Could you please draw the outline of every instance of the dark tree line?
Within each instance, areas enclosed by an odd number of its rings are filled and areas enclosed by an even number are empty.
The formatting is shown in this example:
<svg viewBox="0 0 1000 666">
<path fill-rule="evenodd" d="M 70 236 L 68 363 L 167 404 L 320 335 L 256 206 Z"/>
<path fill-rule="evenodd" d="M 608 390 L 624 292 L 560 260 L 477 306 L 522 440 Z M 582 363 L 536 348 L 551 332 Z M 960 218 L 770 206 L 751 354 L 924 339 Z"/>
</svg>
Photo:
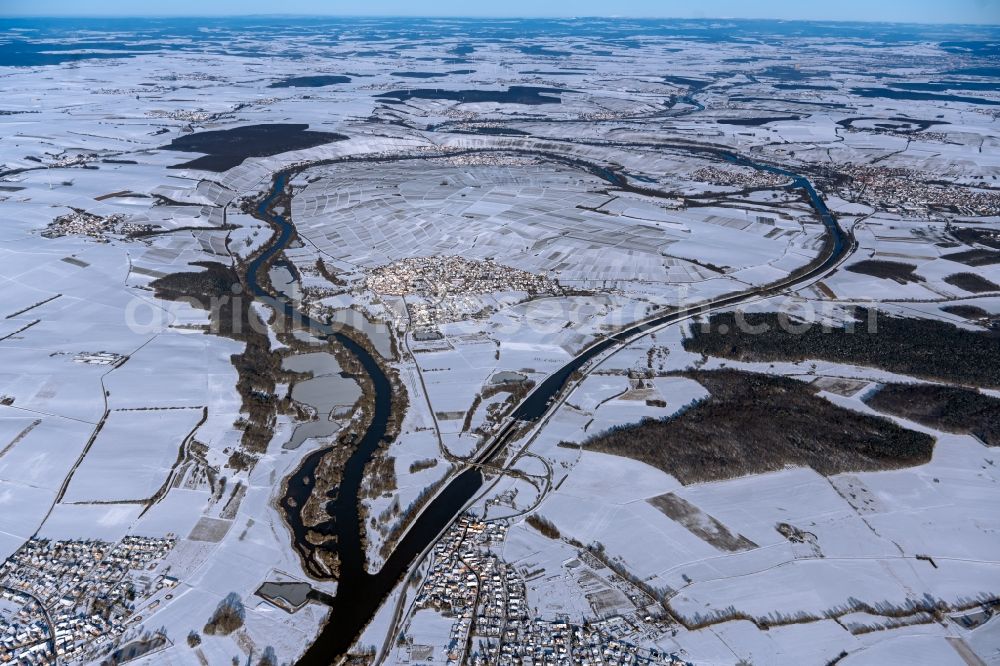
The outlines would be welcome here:
<svg viewBox="0 0 1000 666">
<path fill-rule="evenodd" d="M 807 466 L 826 476 L 843 472 L 892 469 L 929 462 L 934 442 L 930 436 L 900 427 L 889 420 L 842 408 L 819 396 L 813 387 L 795 379 L 728 370 L 685 373 L 707 389 L 711 396 L 672 419 L 652 420 L 610 430 L 585 442 L 585 448 L 636 459 L 668 472 L 684 484 L 776 471 L 788 465 Z"/>
<path fill-rule="evenodd" d="M 707 326 L 693 326 L 690 337 L 684 341 L 684 348 L 693 352 L 743 361 L 774 362 L 814 359 L 870 366 L 901 374 L 966 385 L 1000 388 L 1000 335 L 996 332 L 982 332 L 959 328 L 952 324 L 936 320 L 897 317 L 875 310 L 855 308 L 856 325 L 828 329 L 816 323 L 802 330 L 789 331 L 777 313 L 747 313 L 741 323 L 733 313 L 720 313 L 711 316 Z M 766 327 L 762 332 L 749 332 L 746 325 Z"/>
<path fill-rule="evenodd" d="M 877 410 L 908 419 L 929 427 L 948 432 L 973 434 L 990 446 L 1000 446 L 1000 400 L 973 390 L 946 386 L 923 384 L 887 384 L 865 400 L 868 405 Z"/>
<path fill-rule="evenodd" d="M 526 523 L 535 529 L 543 535 L 551 539 L 560 539 L 560 532 L 556 526 L 550 521 L 536 513 L 527 517 Z"/>
<path fill-rule="evenodd" d="M 194 306 L 209 310 L 214 332 L 218 335 L 247 343 L 244 351 L 231 357 L 232 363 L 238 374 L 237 389 L 242 397 L 242 409 L 249 416 L 240 423 L 243 432 L 241 441 L 242 449 L 231 456 L 230 465 L 239 469 L 253 466 L 256 454 L 264 453 L 272 437 L 278 401 L 274 394 L 276 379 L 283 375 L 281 355 L 270 349 L 270 341 L 251 304 L 253 299 L 243 292 L 238 273 L 232 268 L 216 262 L 199 262 L 204 271 L 175 273 L 155 280 L 152 285 L 158 298 L 189 301 Z"/>
<path fill-rule="evenodd" d="M 993 282 L 975 273 L 963 272 L 950 275 L 944 278 L 943 281 L 948 284 L 973 293 L 981 293 L 993 291 L 1000 291 L 1000 286 Z"/>
<path fill-rule="evenodd" d="M 914 273 L 917 267 L 912 264 L 900 262 L 881 260 L 862 260 L 846 267 L 847 271 L 885 279 L 893 279 L 900 283 L 915 282 L 923 282 L 924 278 Z"/>
</svg>

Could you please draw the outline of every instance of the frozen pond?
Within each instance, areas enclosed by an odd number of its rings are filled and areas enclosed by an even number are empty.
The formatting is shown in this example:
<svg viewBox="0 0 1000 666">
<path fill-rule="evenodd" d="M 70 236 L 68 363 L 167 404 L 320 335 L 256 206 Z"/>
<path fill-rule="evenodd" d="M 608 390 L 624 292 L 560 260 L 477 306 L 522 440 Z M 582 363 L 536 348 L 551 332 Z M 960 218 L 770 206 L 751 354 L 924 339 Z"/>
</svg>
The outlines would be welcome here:
<svg viewBox="0 0 1000 666">
<path fill-rule="evenodd" d="M 289 269 L 284 265 L 276 264 L 270 268 L 268 275 L 273 288 L 281 294 L 292 300 L 298 300 L 300 296 L 298 283 L 295 277 Z"/>
<path fill-rule="evenodd" d="M 291 438 L 282 448 L 288 449 L 297 449 L 306 439 L 331 437 L 340 430 L 339 424 L 331 418 L 334 414 L 348 412 L 361 395 L 360 386 L 352 379 L 341 375 L 342 370 L 334 355 L 324 352 L 315 352 L 285 358 L 282 368 L 296 372 L 312 372 L 314 376 L 310 379 L 297 382 L 292 389 L 292 398 L 315 409 L 318 415 L 317 420 L 299 424 L 295 429 Z"/>
<path fill-rule="evenodd" d="M 287 607 L 294 612 L 304 606 L 308 600 L 308 596 L 312 589 L 310 584 L 302 582 L 265 582 L 257 589 L 257 595 L 280 606 Z"/>
<path fill-rule="evenodd" d="M 490 379 L 490 383 L 496 385 L 509 383 L 522 382 L 526 380 L 527 376 L 519 372 L 513 371 L 501 371 L 494 374 Z"/>
</svg>

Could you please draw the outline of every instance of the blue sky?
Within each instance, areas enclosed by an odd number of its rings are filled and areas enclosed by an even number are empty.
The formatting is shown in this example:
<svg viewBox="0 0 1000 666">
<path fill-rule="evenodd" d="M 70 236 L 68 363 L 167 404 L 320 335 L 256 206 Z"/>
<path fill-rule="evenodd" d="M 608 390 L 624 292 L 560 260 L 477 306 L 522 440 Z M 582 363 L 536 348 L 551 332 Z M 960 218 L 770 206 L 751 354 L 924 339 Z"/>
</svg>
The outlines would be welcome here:
<svg viewBox="0 0 1000 666">
<path fill-rule="evenodd" d="M 510 16 L 529 17 L 556 16 L 616 16 L 710 18 L 723 17 L 913 22 L 932 23 L 1000 23 L 1000 0 L 829 0 L 821 3 L 804 0 L 553 0 L 546 2 L 535 0 L 472 1 L 468 0 L 278 0 L 0 0 L 0 16 L 127 16 L 293 14 L 422 16 Z"/>
</svg>

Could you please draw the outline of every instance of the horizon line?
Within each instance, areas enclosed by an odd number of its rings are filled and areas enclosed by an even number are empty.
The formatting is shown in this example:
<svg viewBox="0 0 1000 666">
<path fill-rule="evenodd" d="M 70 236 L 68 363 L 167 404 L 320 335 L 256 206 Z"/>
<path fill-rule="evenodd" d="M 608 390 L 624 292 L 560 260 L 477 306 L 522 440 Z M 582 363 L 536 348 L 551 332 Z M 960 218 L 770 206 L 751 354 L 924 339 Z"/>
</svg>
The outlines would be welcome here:
<svg viewBox="0 0 1000 666">
<path fill-rule="evenodd" d="M 850 19 L 826 19 L 728 16 L 696 17 L 640 15 L 565 15 L 559 14 L 531 16 L 423 14 L 353 14 L 319 13 L 183 14 L 120 14 L 116 13 L 74 14 L 0 14 L 0 20 L 9 19 L 208 19 L 271 18 L 303 19 L 310 18 L 375 19 L 399 19 L 500 20 L 519 21 L 542 20 L 646 20 L 669 21 L 758 21 L 790 23 L 897 25 L 994 27 L 1000 27 L 1000 22 L 981 22 L 903 21 Z"/>
</svg>

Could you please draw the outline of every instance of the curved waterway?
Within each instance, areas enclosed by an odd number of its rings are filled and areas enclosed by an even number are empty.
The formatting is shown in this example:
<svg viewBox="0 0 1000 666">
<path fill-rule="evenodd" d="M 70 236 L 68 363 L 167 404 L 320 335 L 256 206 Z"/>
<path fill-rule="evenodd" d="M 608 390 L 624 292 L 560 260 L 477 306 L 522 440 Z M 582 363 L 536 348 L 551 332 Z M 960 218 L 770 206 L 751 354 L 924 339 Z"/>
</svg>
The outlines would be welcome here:
<svg viewBox="0 0 1000 666">
<path fill-rule="evenodd" d="M 309 529 L 302 524 L 301 510 L 312 493 L 314 474 L 321 460 L 330 449 L 322 449 L 308 455 L 290 479 L 281 504 L 299 550 L 307 555 L 311 548 L 305 536 L 310 529 L 335 538 L 340 567 L 337 592 L 332 599 L 324 598 L 332 613 L 316 640 L 298 661 L 299 666 L 326 666 L 348 651 L 377 610 L 414 561 L 451 522 L 484 483 L 479 466 L 469 466 L 449 482 L 421 512 L 378 573 L 367 573 L 361 536 L 358 497 L 365 467 L 385 436 L 392 403 L 392 384 L 367 349 L 335 328 L 297 312 L 289 300 L 269 294 L 259 283 L 260 270 L 289 244 L 295 229 L 287 217 L 272 210 L 273 203 L 281 196 L 288 182 L 288 172 L 275 176 L 270 194 L 258 205 L 258 216 L 269 221 L 278 230 L 266 249 L 247 266 L 247 282 L 255 297 L 308 326 L 313 332 L 343 346 L 355 356 L 372 382 L 374 407 L 371 422 L 343 468 L 341 483 L 325 506 L 331 520 Z M 806 269 L 778 283 L 721 298 L 689 308 L 675 310 L 633 326 L 592 345 L 542 381 L 516 408 L 506 426 L 471 462 L 481 463 L 490 459 L 505 445 L 517 422 L 535 422 L 548 412 L 572 375 L 592 359 L 615 346 L 625 345 L 652 329 L 681 320 L 708 309 L 728 306 L 812 279 L 835 265 L 849 248 L 844 233 L 808 178 L 776 166 L 760 163 L 722 149 L 681 145 L 668 145 L 672 149 L 712 155 L 730 163 L 789 177 L 788 189 L 802 189 L 827 230 L 828 240 L 824 256 Z M 661 192 L 631 185 L 623 173 L 574 158 L 535 151 L 520 151 L 543 155 L 550 160 L 583 168 L 618 188 L 652 196 L 667 196 Z M 657 146 L 636 146 L 647 150 Z"/>
<path fill-rule="evenodd" d="M 247 283 L 255 298 L 283 312 L 287 317 L 299 320 L 313 332 L 341 345 L 358 360 L 371 381 L 374 404 L 371 422 L 342 469 L 341 483 L 325 507 L 332 519 L 317 526 L 305 527 L 300 512 L 312 493 L 316 469 L 329 448 L 318 450 L 308 455 L 290 478 L 281 505 L 299 551 L 308 554 L 306 535 L 310 529 L 335 538 L 340 564 L 337 592 L 333 598 L 324 599 L 331 610 L 331 618 L 316 641 L 298 663 L 326 665 L 348 650 L 391 590 L 413 561 L 451 520 L 456 513 L 482 484 L 481 475 L 463 474 L 452 481 L 422 513 L 377 574 L 367 573 L 365 566 L 365 551 L 361 539 L 358 495 L 365 468 L 385 436 L 391 409 L 392 389 L 390 381 L 367 349 L 331 326 L 299 313 L 287 298 L 274 296 L 261 286 L 260 273 L 287 246 L 294 234 L 294 227 L 286 216 L 273 211 L 272 206 L 288 184 L 288 173 L 280 173 L 274 179 L 270 193 L 258 206 L 258 215 L 271 222 L 278 231 L 265 250 L 248 265 L 246 273 Z M 313 574 L 322 576 L 324 572 L 313 570 Z"/>
</svg>

